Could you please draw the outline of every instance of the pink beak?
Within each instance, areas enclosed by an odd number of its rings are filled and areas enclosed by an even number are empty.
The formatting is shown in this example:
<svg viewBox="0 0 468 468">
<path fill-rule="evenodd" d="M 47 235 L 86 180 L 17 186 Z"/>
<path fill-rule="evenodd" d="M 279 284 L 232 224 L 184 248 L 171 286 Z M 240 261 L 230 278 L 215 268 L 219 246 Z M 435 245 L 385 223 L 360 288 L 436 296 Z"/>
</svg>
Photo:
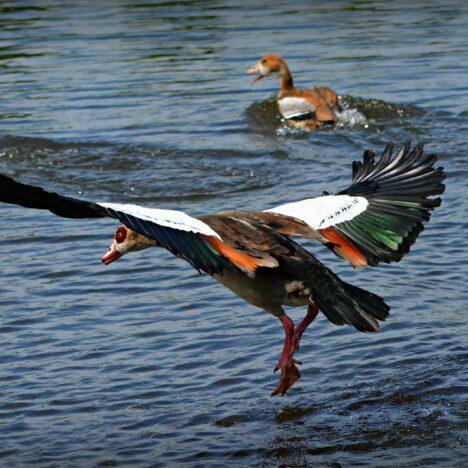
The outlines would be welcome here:
<svg viewBox="0 0 468 468">
<path fill-rule="evenodd" d="M 123 255 L 112 245 L 107 253 L 102 257 L 101 261 L 106 265 L 107 265 L 113 262 L 121 257 Z"/>
<path fill-rule="evenodd" d="M 253 74 L 258 73 L 258 76 L 254 77 L 252 81 L 251 82 L 252 84 L 263 78 L 264 78 L 265 75 L 261 74 L 258 64 L 256 64 L 247 71 L 246 74 L 250 75 Z"/>
</svg>

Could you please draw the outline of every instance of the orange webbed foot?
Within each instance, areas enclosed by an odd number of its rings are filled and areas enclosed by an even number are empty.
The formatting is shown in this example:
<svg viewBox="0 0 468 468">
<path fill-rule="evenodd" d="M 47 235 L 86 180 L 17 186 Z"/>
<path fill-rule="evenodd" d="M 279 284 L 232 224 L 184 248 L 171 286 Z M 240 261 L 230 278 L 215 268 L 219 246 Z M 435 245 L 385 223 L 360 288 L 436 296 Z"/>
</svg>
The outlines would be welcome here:
<svg viewBox="0 0 468 468">
<path fill-rule="evenodd" d="M 296 365 L 297 364 L 301 364 L 301 362 L 296 360 L 297 359 L 289 358 L 285 363 L 276 365 L 275 372 L 280 365 L 281 372 L 279 381 L 275 389 L 270 396 L 275 396 L 281 394 L 283 397 L 292 386 L 301 376 L 300 372 Z"/>
</svg>

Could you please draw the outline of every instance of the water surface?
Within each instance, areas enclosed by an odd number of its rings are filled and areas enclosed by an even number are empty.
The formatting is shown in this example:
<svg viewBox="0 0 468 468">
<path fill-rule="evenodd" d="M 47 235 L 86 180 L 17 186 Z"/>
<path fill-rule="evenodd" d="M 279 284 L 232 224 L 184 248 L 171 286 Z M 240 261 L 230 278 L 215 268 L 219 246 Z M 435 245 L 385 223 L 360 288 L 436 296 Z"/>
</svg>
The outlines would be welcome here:
<svg viewBox="0 0 468 468">
<path fill-rule="evenodd" d="M 381 151 L 387 141 L 426 141 L 428 151 L 437 153 L 449 176 L 443 204 L 409 255 L 400 263 L 356 272 L 314 243 L 304 244 L 345 279 L 384 296 L 393 309 L 380 334 L 366 335 L 349 328 L 337 328 L 320 316 L 305 336 L 298 357 L 303 361 L 302 378 L 285 399 L 269 397 L 278 377 L 271 374 L 281 348 L 282 330 L 276 319 L 242 301 L 220 286 L 162 250 L 131 255 L 105 268 L 100 262 L 117 225 L 111 220 L 64 220 L 45 213 L 5 205 L 0 207 L 0 463 L 7 465 L 148 465 L 186 464 L 192 466 L 247 465 L 391 466 L 466 465 L 466 272 L 466 146 L 468 122 L 468 6 L 463 2 L 295 1 L 242 3 L 232 1 L 124 2 L 17 2 L 0 4 L 0 171 L 31 183 L 90 200 L 123 201 L 182 210 L 194 215 L 232 208 L 259 209 L 341 188 L 350 182 L 351 164 L 367 148 Z M 327 84 L 339 91 L 347 108 L 361 111 L 366 121 L 308 134 L 289 131 L 279 119 L 272 99 L 278 83 L 265 79 L 252 87 L 244 73 L 265 51 L 285 55 L 299 85 Z M 291 309 L 294 320 L 305 311 Z"/>
</svg>

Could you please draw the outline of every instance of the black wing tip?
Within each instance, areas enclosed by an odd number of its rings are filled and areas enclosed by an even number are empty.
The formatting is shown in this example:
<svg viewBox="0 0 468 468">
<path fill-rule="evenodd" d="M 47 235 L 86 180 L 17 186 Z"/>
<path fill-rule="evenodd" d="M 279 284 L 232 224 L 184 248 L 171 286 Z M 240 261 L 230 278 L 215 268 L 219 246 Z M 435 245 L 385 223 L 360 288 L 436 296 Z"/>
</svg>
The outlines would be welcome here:
<svg viewBox="0 0 468 468">
<path fill-rule="evenodd" d="M 408 140 L 403 143 L 397 153 L 393 154 L 395 143 L 390 141 L 386 144 L 385 148 L 379 157 L 377 162 L 377 166 L 384 158 L 386 164 L 379 168 L 380 170 L 385 169 L 387 165 L 396 165 L 408 169 L 408 166 L 413 167 L 419 162 L 425 162 L 429 167 L 434 166 L 438 159 L 437 155 L 433 153 L 427 154 L 424 153 L 424 149 L 425 143 L 419 142 L 412 146 L 412 142 Z M 368 170 L 371 169 L 370 164 L 374 162 L 375 154 L 372 150 L 367 149 L 363 152 L 362 161 L 353 161 L 353 166 L 358 169 L 366 165 Z M 433 170 L 439 170 L 444 174 L 444 168 L 441 166 Z M 363 174 L 364 176 L 369 174 Z"/>
<path fill-rule="evenodd" d="M 402 151 L 404 156 L 407 157 L 411 151 L 412 154 L 411 147 L 415 151 L 419 159 L 423 154 L 426 143 L 422 142 L 418 142 L 413 145 L 411 140 L 405 140 L 401 145 L 400 150 L 398 153 Z M 397 145 L 392 141 L 388 141 L 386 144 L 384 149 L 380 156 L 380 158 L 385 155 L 393 155 L 394 150 Z M 362 156 L 363 163 L 375 157 L 375 152 L 369 149 L 365 149 Z M 433 157 L 438 158 L 435 154 L 431 153 L 431 154 L 425 157 Z M 357 164 L 361 161 L 355 161 L 353 163 Z"/>
<path fill-rule="evenodd" d="M 11 181 L 14 180 L 10 177 L 4 174 L 0 173 L 0 180 L 7 180 Z"/>
<path fill-rule="evenodd" d="M 106 216 L 103 210 L 98 204 L 84 200 L 62 195 L 48 191 L 40 187 L 23 183 L 3 174 L 0 174 L 0 202 L 22 206 L 26 208 L 31 208 L 48 210 L 58 216 L 77 219 L 80 218 L 97 218 Z"/>
<path fill-rule="evenodd" d="M 362 161 L 354 161 L 353 166 L 353 182 L 348 188 L 337 193 L 337 195 L 361 196 L 367 199 L 369 203 L 368 209 L 358 217 L 334 226 L 336 230 L 355 246 L 365 257 L 369 266 L 376 266 L 380 263 L 398 262 L 408 252 L 424 228 L 424 224 L 430 220 L 432 211 L 441 205 L 442 201 L 440 195 L 444 193 L 446 188 L 444 182 L 446 175 L 443 166 L 435 167 L 438 159 L 435 154 L 424 154 L 424 142 L 419 142 L 412 146 L 410 141 L 405 141 L 397 152 L 393 153 L 394 143 L 389 141 L 379 158 L 376 162 L 371 151 L 365 150 Z"/>
<path fill-rule="evenodd" d="M 415 190 L 419 188 L 430 191 L 422 194 L 425 197 L 442 194 L 445 190 L 445 185 L 441 183 L 446 177 L 444 166 L 434 167 L 439 158 L 433 153 L 427 155 L 423 152 L 425 143 L 419 142 L 412 146 L 411 141 L 405 141 L 397 153 L 393 155 L 393 150 L 396 145 L 392 142 L 388 142 L 380 156 L 377 160 L 374 152 L 370 150 L 364 150 L 362 161 L 352 161 L 353 184 L 348 188 L 337 193 L 339 194 L 360 195 L 365 196 L 376 190 L 376 183 L 385 190 L 389 189 L 401 195 L 405 195 L 405 190 Z M 418 181 L 423 175 L 425 179 L 421 186 L 422 181 Z"/>
</svg>

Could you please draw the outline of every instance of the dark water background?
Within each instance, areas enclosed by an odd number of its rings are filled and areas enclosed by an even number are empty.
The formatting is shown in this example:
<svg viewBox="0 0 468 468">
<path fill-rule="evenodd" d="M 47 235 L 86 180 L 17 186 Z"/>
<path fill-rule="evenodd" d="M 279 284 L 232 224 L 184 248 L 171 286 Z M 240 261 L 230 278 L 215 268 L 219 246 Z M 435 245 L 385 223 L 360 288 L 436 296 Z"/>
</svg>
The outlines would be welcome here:
<svg viewBox="0 0 468 468">
<path fill-rule="evenodd" d="M 393 310 L 380 335 L 364 335 L 350 328 L 336 328 L 322 317 L 307 332 L 298 356 L 303 361 L 302 378 L 285 399 L 269 397 L 278 377 L 272 374 L 283 340 L 279 321 L 247 304 L 162 250 L 131 255 L 106 268 L 100 262 L 117 225 L 111 221 L 73 221 L 5 205 L 0 208 L 0 465 L 64 466 L 184 464 L 194 466 L 247 465 L 398 466 L 467 466 L 466 444 L 466 274 L 468 91 L 468 3 L 463 1 L 405 2 L 372 1 L 254 2 L 184 0 L 160 2 L 98 1 L 0 2 L 0 171 L 66 194 L 104 201 L 126 201 L 202 214 L 223 209 L 264 209 L 284 201 L 313 196 L 344 186 L 350 179 L 350 165 L 367 147 L 380 151 L 388 140 L 427 141 L 427 150 L 438 154 L 449 175 L 443 204 L 411 252 L 402 263 L 356 272 L 316 244 L 305 244 L 345 279 L 383 295 Z M 253 87 L 243 72 L 266 51 L 285 55 L 300 85 L 327 84 L 339 91 L 350 109 L 359 109 L 368 121 L 305 135 L 288 131 L 280 122 L 270 98 L 278 88 L 275 80 L 263 80 Z M 296 309 L 291 315 L 297 320 L 304 311 Z"/>
</svg>

